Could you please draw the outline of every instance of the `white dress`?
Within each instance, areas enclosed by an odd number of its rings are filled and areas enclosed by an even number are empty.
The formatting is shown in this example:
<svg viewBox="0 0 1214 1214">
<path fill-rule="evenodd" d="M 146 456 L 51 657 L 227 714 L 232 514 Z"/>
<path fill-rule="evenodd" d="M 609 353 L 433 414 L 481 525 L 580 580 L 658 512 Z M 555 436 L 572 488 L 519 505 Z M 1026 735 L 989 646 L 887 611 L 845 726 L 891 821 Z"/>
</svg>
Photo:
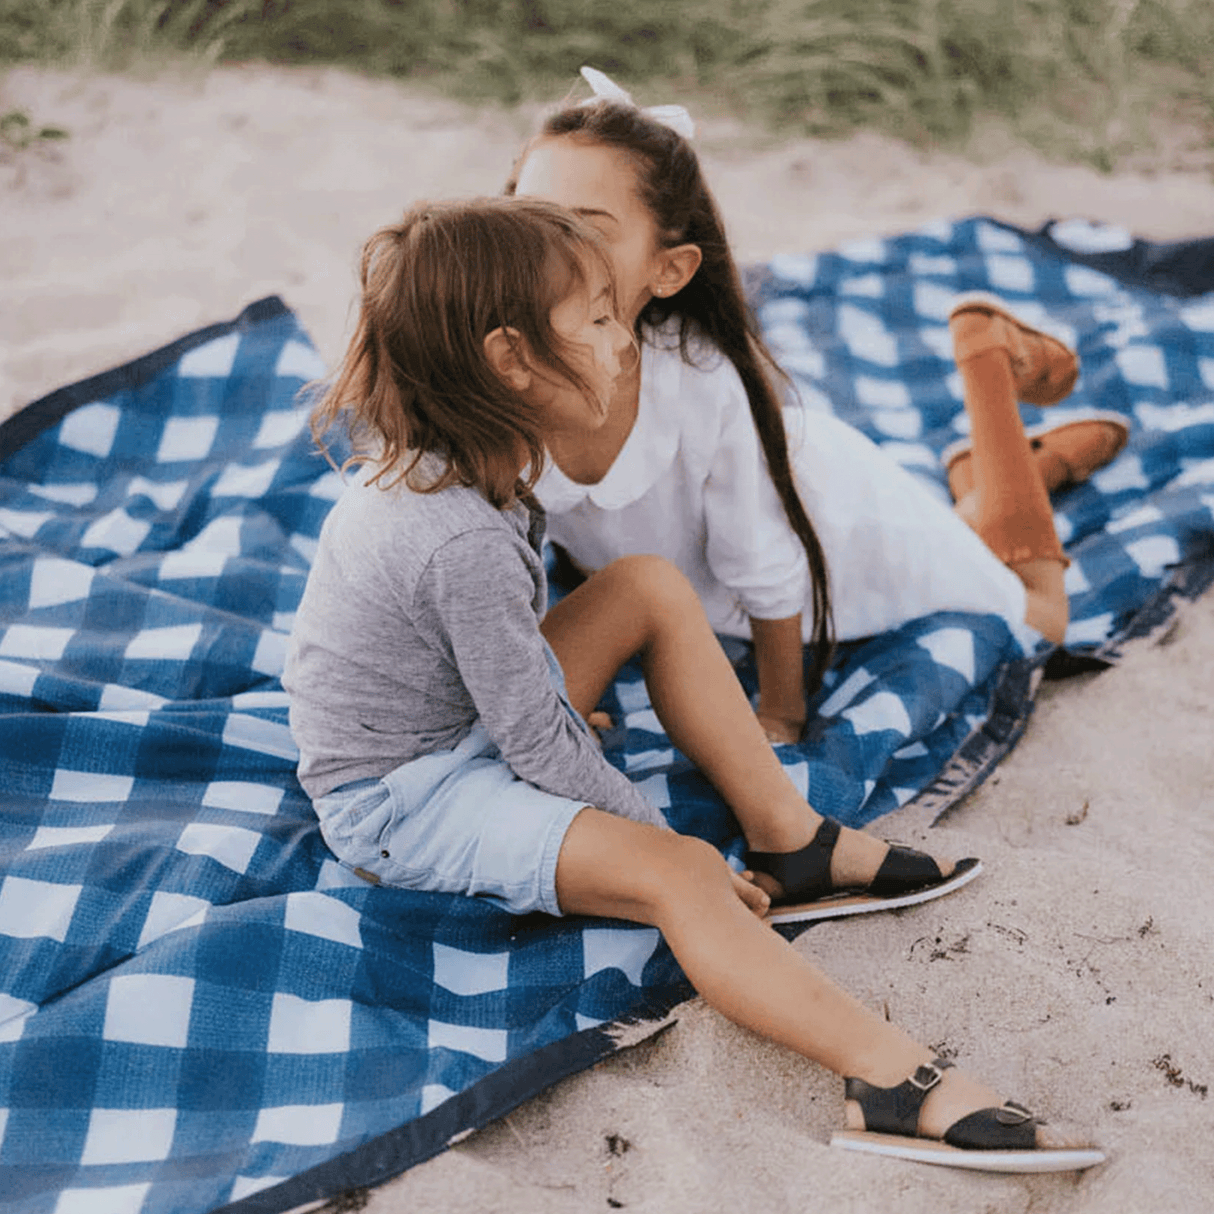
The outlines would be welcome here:
<svg viewBox="0 0 1214 1214">
<path fill-rule="evenodd" d="M 807 567 L 803 549 L 789 526 L 767 470 L 743 386 L 734 366 L 709 344 L 693 351 L 695 365 L 684 362 L 670 329 L 650 333 L 642 347 L 640 398 L 636 423 L 607 474 L 597 484 L 576 484 L 550 461 L 535 491 L 548 513 L 548 533 L 585 573 L 624 555 L 650 553 L 669 558 L 693 583 L 718 634 L 750 639 L 749 618 L 776 619 L 802 612 L 805 639 L 810 633 Z M 837 638 L 847 640 L 874 635 L 938 610 L 960 610 L 1001 615 L 1025 644 L 1025 595 L 1022 583 L 942 500 L 865 436 L 833 415 L 796 406 L 784 410 L 791 460 L 799 493 L 826 554 Z"/>
</svg>

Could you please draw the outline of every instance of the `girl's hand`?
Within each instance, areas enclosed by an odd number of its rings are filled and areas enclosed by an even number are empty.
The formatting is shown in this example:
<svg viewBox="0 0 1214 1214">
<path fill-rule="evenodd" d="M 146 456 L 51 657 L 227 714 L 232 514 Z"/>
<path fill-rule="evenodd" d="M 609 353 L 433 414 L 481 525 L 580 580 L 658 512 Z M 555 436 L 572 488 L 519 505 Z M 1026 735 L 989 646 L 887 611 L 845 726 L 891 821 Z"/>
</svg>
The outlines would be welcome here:
<svg viewBox="0 0 1214 1214">
<path fill-rule="evenodd" d="M 735 892 L 741 901 L 760 919 L 764 918 L 770 907 L 770 898 L 768 894 L 753 883 L 753 873 L 747 871 L 740 874 L 731 871 L 731 875 Z"/>
<path fill-rule="evenodd" d="M 800 741 L 805 725 L 805 718 L 799 719 L 773 716 L 765 713 L 760 710 L 757 715 L 769 741 L 774 744 L 792 744 Z"/>
</svg>

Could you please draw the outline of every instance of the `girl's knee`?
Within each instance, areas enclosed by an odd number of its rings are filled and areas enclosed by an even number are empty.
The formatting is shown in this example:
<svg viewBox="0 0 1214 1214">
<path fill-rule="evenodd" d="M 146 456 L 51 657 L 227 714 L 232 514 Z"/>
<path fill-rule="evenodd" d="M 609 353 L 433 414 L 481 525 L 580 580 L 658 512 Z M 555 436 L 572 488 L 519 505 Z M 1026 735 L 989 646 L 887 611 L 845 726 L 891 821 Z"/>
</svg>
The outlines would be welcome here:
<svg viewBox="0 0 1214 1214">
<path fill-rule="evenodd" d="M 672 834 L 672 843 L 677 850 L 679 865 L 682 871 L 709 878 L 718 877 L 725 882 L 729 881 L 729 866 L 721 853 L 710 843 L 696 836 Z"/>
<path fill-rule="evenodd" d="M 673 608 L 684 611 L 690 604 L 700 605 L 696 591 L 687 578 L 673 563 L 660 556 L 646 554 L 621 557 L 604 567 L 600 574 L 617 582 L 631 597 L 632 601 L 658 610 Z"/>
<path fill-rule="evenodd" d="M 712 844 L 696 837 L 676 834 L 672 832 L 663 838 L 663 856 L 654 873 L 656 880 L 653 892 L 658 909 L 682 903 L 691 894 L 701 897 L 707 893 L 718 892 L 723 899 L 734 897 L 730 867 L 721 854 Z"/>
<path fill-rule="evenodd" d="M 685 576 L 672 562 L 661 556 L 650 554 L 635 554 L 617 558 L 604 567 L 601 573 L 624 581 L 642 590 L 648 589 L 659 590 L 690 585 Z"/>
<path fill-rule="evenodd" d="M 687 903 L 692 896 L 700 897 L 718 890 L 722 897 L 732 896 L 732 881 L 728 864 L 714 846 L 701 839 L 668 831 L 650 837 L 632 853 L 630 878 L 631 894 L 643 907 L 641 918 L 647 922 L 660 924 L 664 918 Z"/>
<path fill-rule="evenodd" d="M 626 820 L 596 809 L 585 809 L 574 818 L 561 846 L 557 865 L 556 882 L 558 901 L 564 913 L 578 913 L 621 918 L 660 926 L 696 895 L 720 887 L 723 895 L 732 891 L 732 880 L 727 863 L 712 845 L 697 838 Z"/>
</svg>

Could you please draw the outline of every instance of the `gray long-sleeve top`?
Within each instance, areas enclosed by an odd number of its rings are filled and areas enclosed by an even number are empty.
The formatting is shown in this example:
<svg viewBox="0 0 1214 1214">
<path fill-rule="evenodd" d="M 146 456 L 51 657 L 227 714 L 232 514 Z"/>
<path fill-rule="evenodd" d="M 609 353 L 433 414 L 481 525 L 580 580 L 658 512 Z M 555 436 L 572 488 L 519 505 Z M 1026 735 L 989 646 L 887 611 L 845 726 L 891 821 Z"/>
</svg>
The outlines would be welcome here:
<svg viewBox="0 0 1214 1214">
<path fill-rule="evenodd" d="M 414 493 L 402 484 L 386 490 L 365 484 L 360 476 L 349 483 L 327 518 L 293 629 L 282 681 L 290 696 L 290 725 L 300 751 L 299 780 L 313 799 L 352 780 L 379 778 L 406 761 L 459 744 L 478 717 L 516 775 L 542 789 L 636 820 L 664 825 L 664 819 L 602 755 L 585 723 L 565 707 L 552 683 L 539 624 L 547 599 L 546 575 L 540 555 L 544 519 L 520 503 L 499 512 L 476 490 L 456 486 L 433 494 Z"/>
</svg>

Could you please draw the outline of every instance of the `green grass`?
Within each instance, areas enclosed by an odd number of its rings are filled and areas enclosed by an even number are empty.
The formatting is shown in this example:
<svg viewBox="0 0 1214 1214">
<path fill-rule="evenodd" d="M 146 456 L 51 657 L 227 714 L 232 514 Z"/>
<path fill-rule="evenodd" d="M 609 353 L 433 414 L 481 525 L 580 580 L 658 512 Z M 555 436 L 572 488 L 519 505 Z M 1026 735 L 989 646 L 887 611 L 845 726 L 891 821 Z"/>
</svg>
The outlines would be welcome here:
<svg viewBox="0 0 1214 1214">
<path fill-rule="evenodd" d="M 422 82 L 467 99 L 506 101 L 563 96 L 584 61 L 601 67 L 649 102 L 688 97 L 774 127 L 830 135 L 868 125 L 920 143 L 962 145 L 982 119 L 993 115 L 1045 151 L 1110 167 L 1148 141 L 1150 120 L 1184 118 L 1214 138 L 1214 5 L 1208 0 L 685 0 L 605 0 L 129 0 L 0 0 L 0 62 L 83 63 L 122 70 L 185 56 L 203 62 L 262 60 L 279 63 L 330 64 Z"/>
</svg>

